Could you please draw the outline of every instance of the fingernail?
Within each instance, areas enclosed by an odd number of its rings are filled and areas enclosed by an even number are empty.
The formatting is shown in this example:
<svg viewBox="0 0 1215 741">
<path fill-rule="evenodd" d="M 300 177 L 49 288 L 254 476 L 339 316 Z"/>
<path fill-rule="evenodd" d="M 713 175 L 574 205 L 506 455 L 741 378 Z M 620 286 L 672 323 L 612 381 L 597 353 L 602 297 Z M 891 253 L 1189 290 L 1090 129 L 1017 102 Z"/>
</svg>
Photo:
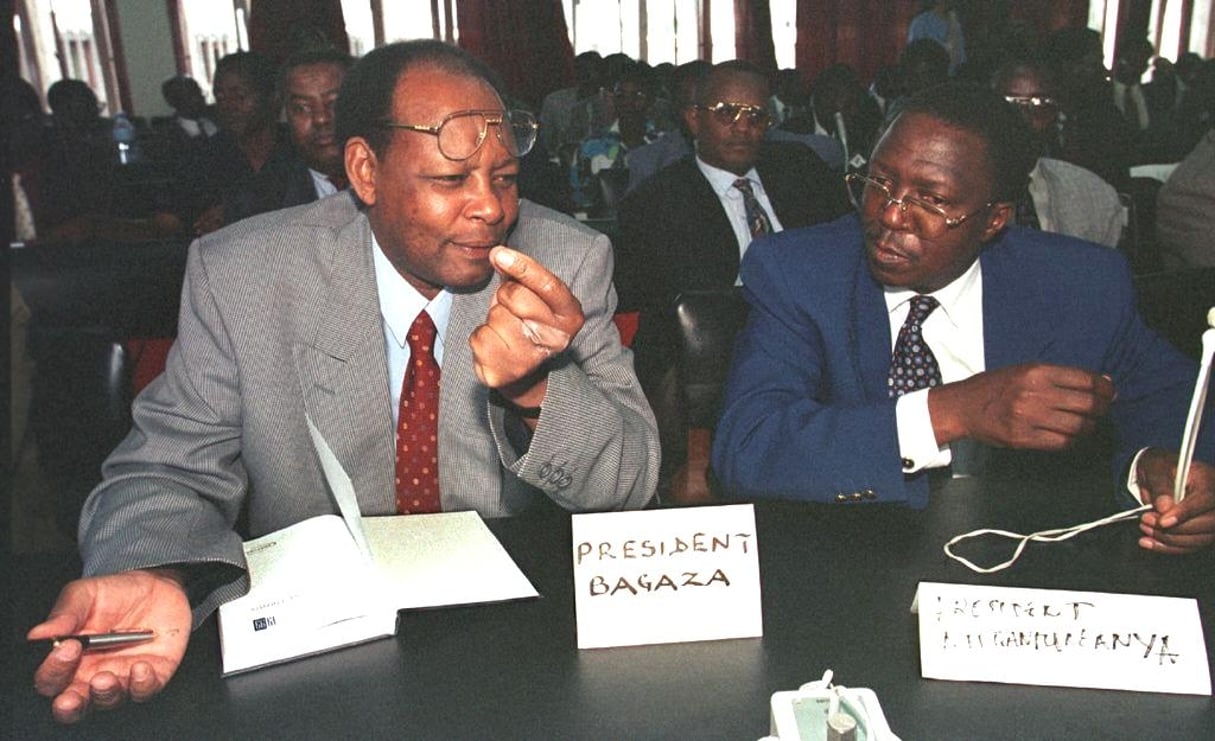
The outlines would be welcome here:
<svg viewBox="0 0 1215 741">
<path fill-rule="evenodd" d="M 1170 528 L 1177 524 L 1178 520 L 1178 517 L 1174 515 L 1165 515 L 1160 521 L 1160 526 L 1163 528 Z"/>
<path fill-rule="evenodd" d="M 1150 550 L 1154 548 L 1154 542 L 1152 539 L 1144 537 L 1146 538 L 1140 538 L 1138 543 L 1140 547 Z"/>
<path fill-rule="evenodd" d="M 496 253 L 496 260 L 501 267 L 508 268 L 512 266 L 516 261 L 516 257 L 514 251 L 508 248 L 504 248 Z"/>
</svg>

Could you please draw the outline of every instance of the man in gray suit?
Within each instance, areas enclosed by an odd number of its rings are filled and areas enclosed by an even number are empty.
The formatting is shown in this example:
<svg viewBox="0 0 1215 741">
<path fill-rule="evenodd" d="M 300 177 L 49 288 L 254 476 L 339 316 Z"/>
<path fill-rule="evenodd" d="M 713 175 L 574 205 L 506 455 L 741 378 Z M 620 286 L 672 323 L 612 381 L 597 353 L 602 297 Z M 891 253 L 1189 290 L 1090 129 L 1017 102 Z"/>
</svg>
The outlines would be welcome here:
<svg viewBox="0 0 1215 741">
<path fill-rule="evenodd" d="M 79 533 L 86 577 L 66 585 L 49 618 L 29 632 L 30 639 L 135 626 L 156 630 L 156 640 L 108 656 L 83 652 L 75 640 L 56 646 L 34 676 L 60 722 L 76 722 L 87 710 L 149 699 L 169 681 L 184 655 L 190 629 L 219 604 L 248 589 L 237 519 L 246 510 L 250 535 L 257 536 L 335 509 L 307 432 L 305 415 L 319 428 L 352 480 L 364 515 L 392 514 L 415 494 L 394 477 L 394 419 L 406 370 L 416 359 L 405 344 L 413 322 L 429 315 L 438 330 L 433 352 L 441 370 L 437 430 L 437 477 L 440 508 L 500 517 L 548 502 L 572 511 L 642 507 L 656 488 L 658 453 L 656 427 L 611 319 L 615 304 L 609 242 L 566 218 L 517 198 L 518 161 L 535 139 L 534 118 L 504 109 L 489 71 L 465 53 L 438 42 L 407 42 L 374 50 L 348 72 L 336 109 L 347 174 L 363 208 L 341 197 L 250 219 L 195 243 L 189 257 L 178 338 L 164 374 L 134 404 L 135 429 L 105 464 L 104 479 L 85 506 Z"/>
</svg>

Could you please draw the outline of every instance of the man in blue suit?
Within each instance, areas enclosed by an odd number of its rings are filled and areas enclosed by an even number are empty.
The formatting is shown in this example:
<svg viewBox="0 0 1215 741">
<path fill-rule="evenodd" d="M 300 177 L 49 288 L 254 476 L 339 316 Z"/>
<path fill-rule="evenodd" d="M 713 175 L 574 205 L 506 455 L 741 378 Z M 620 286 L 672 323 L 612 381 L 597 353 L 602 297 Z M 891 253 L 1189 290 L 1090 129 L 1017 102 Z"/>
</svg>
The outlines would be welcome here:
<svg viewBox="0 0 1215 741">
<path fill-rule="evenodd" d="M 874 150 L 867 176 L 851 179 L 860 213 L 822 226 L 783 232 L 753 244 L 741 269 L 752 313 L 738 341 L 713 450 L 713 467 L 730 494 L 834 502 L 895 502 L 923 508 L 928 502 L 928 470 L 951 465 L 958 441 L 971 440 L 998 447 L 1052 451 L 1067 448 L 1107 414 L 1118 431 L 1115 467 L 1128 494 L 1155 506 L 1142 517 L 1140 546 L 1162 552 L 1185 552 L 1215 542 L 1215 437 L 1207 425 L 1182 503 L 1171 497 L 1176 447 L 1195 373 L 1194 366 L 1141 322 L 1125 262 L 1115 253 L 1075 239 L 1008 226 L 1033 161 L 1027 130 L 1012 109 L 990 92 L 974 86 L 948 85 L 922 93 L 910 101 Z"/>
</svg>

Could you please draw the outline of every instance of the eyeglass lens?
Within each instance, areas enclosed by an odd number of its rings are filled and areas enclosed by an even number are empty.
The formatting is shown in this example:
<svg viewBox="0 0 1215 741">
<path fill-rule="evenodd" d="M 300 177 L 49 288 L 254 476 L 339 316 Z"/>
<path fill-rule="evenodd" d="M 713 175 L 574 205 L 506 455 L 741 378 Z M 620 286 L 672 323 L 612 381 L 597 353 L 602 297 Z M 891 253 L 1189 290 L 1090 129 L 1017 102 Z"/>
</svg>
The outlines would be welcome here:
<svg viewBox="0 0 1215 741">
<path fill-rule="evenodd" d="M 766 125 L 769 119 L 768 112 L 759 107 L 743 104 L 719 102 L 709 108 L 714 114 L 719 123 L 726 126 L 733 125 L 744 118 L 749 125 Z"/>
<path fill-rule="evenodd" d="M 470 158 L 482 145 L 491 125 L 495 127 L 498 138 L 512 156 L 521 157 L 530 152 L 536 137 L 536 124 L 531 115 L 522 111 L 508 111 L 500 115 L 470 112 L 448 118 L 438 129 L 439 149 L 445 156 L 456 161 Z"/>
<path fill-rule="evenodd" d="M 923 231 L 933 231 L 944 230 L 948 225 L 948 218 L 946 214 L 913 196 L 906 195 L 899 199 L 895 198 L 893 193 L 884 184 L 866 177 L 854 174 L 846 179 L 854 203 L 859 209 L 867 203 L 879 203 L 883 209 L 892 204 L 897 204 L 901 213 L 910 215 Z"/>
</svg>

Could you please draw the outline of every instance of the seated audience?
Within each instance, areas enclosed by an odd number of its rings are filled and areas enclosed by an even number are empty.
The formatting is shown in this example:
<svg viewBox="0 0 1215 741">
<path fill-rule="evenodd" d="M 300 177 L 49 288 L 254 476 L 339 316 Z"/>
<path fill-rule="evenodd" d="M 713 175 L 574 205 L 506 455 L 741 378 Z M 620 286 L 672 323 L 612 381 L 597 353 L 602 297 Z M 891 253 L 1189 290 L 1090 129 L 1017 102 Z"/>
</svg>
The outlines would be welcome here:
<svg viewBox="0 0 1215 741">
<path fill-rule="evenodd" d="M 601 55 L 595 51 L 586 51 L 575 56 L 573 63 L 575 85 L 555 91 L 547 95 L 542 102 L 539 119 L 540 127 L 540 142 L 546 155 L 551 158 L 558 158 L 563 144 L 581 139 L 570 134 L 574 112 L 579 104 L 595 98 L 603 86 L 604 63 Z"/>
<path fill-rule="evenodd" d="M 1188 71 L 1184 78 L 1185 87 L 1179 104 L 1172 118 L 1172 124 L 1165 138 L 1169 147 L 1162 161 L 1169 162 L 1184 159 L 1215 124 L 1215 59 L 1193 63 L 1193 69 Z"/>
<path fill-rule="evenodd" d="M 902 103 L 911 95 L 919 91 L 948 82 L 950 73 L 950 63 L 949 52 L 936 41 L 926 37 L 909 42 L 900 54 L 897 68 L 898 82 L 898 96 L 888 100 L 885 109 L 886 121 L 892 120 L 901 110 Z"/>
<path fill-rule="evenodd" d="M 218 127 L 211 118 L 204 96 L 197 82 L 190 77 L 179 75 L 170 78 L 163 83 L 161 89 L 164 100 L 174 111 L 173 122 L 177 129 L 185 138 L 193 140 L 206 140 L 218 133 Z"/>
<path fill-rule="evenodd" d="M 598 181 L 605 176 L 599 173 L 609 170 L 615 170 L 622 174 L 619 183 L 622 195 L 627 183 L 628 155 L 634 150 L 655 141 L 664 133 L 676 129 L 674 116 L 668 101 L 655 98 L 652 70 L 640 64 L 630 64 L 623 67 L 613 82 L 611 93 L 615 119 L 594 130 L 581 141 L 570 164 L 570 181 L 574 206 L 578 208 L 589 208 L 599 203 Z"/>
<path fill-rule="evenodd" d="M 642 183 L 667 166 L 693 154 L 692 137 L 685 120 L 685 112 L 694 105 L 696 86 L 712 68 L 712 64 L 703 60 L 694 60 L 678 66 L 673 73 L 672 82 L 674 89 L 672 100 L 677 119 L 675 128 L 662 134 L 654 141 L 630 151 L 628 159 L 629 180 L 627 192 L 632 192 Z"/>
<path fill-rule="evenodd" d="M 223 215 L 227 224 L 259 213 L 304 204 L 335 193 L 347 187 L 342 148 L 336 137 L 334 111 L 339 89 L 346 71 L 353 61 L 347 54 L 329 49 L 299 52 L 285 60 L 279 72 L 279 93 L 295 156 L 279 158 L 267 163 L 258 173 L 230 192 L 224 199 Z"/>
<path fill-rule="evenodd" d="M 1152 127 L 1151 113 L 1141 80 L 1155 51 L 1152 45 L 1146 38 L 1129 38 L 1119 44 L 1115 58 L 1111 86 L 1112 99 L 1115 106 L 1131 127 L 1142 136 Z"/>
<path fill-rule="evenodd" d="M 1110 83 L 1106 75 L 1100 34 L 1092 29 L 1066 28 L 1057 31 L 1048 39 L 1045 50 L 1046 59 L 1059 90 L 1065 118 L 1061 133 L 1061 145 L 1058 153 L 1051 152 L 1047 154 L 1083 167 L 1095 173 L 1120 192 L 1129 192 L 1129 172 L 1134 153 L 1135 131 L 1114 105 Z"/>
<path fill-rule="evenodd" d="M 74 244 L 94 239 L 119 240 L 144 240 L 173 235 L 181 231 L 182 221 L 166 210 L 156 209 L 148 215 L 128 213 L 119 161 L 112 136 L 112 122 L 101 116 L 98 99 L 90 87 L 80 80 L 65 79 L 54 83 L 47 92 L 51 111 L 50 125 L 44 129 L 41 143 L 23 175 L 22 187 L 32 209 L 38 241 Z"/>
<path fill-rule="evenodd" d="M 514 182 L 519 160 L 534 144 L 536 122 L 529 112 L 505 110 L 489 69 L 460 49 L 434 40 L 391 44 L 368 53 L 347 73 L 335 112 L 355 199 L 336 198 L 249 219 L 194 243 L 188 262 L 178 338 L 165 371 L 134 402 L 134 429 L 104 465 L 103 480 L 86 504 L 79 530 L 85 577 L 66 585 L 47 620 L 29 631 L 32 640 L 136 624 L 156 631 L 155 640 L 115 654 L 83 653 L 75 640 L 57 644 L 35 673 L 34 684 L 60 722 L 76 722 L 88 711 L 148 700 L 166 685 L 182 661 L 191 630 L 219 604 L 248 591 L 241 535 L 260 536 L 315 515 L 336 512 L 308 432 L 306 417 L 318 427 L 351 477 L 365 515 L 470 509 L 492 518 L 550 506 L 576 511 L 641 507 L 653 496 L 659 454 L 653 420 L 612 321 L 611 248 L 607 238 L 555 212 L 519 200 Z M 433 435 L 437 446 L 410 451 L 409 434 Z M 247 512 L 248 533 L 235 530 L 241 512 Z"/>
<path fill-rule="evenodd" d="M 1116 191 L 1096 174 L 1076 165 L 1046 156 L 1039 156 L 1030 175 L 1027 191 L 1018 198 L 1015 223 L 1084 239 L 1113 247 L 1119 246 L 1127 220 L 1126 212 Z M 992 88 L 1018 109 L 1030 127 L 1040 155 L 1049 150 L 1058 133 L 1057 92 L 1045 66 L 1034 62 L 1008 62 L 993 75 Z"/>
<path fill-rule="evenodd" d="M 909 101 L 873 151 L 868 176 L 852 175 L 859 213 L 819 227 L 787 231 L 754 243 L 741 267 L 745 294 L 751 306 L 748 323 L 738 339 L 713 449 L 713 466 L 726 492 L 742 497 L 776 497 L 823 502 L 899 503 L 922 508 L 928 503 L 929 471 L 951 465 L 958 441 L 1050 452 L 1065 449 L 1107 417 L 1118 430 L 1115 470 L 1123 504 L 1152 503 L 1140 522 L 1142 547 L 1166 554 L 1190 551 L 1215 542 L 1215 435 L 1209 426 L 1201 439 L 1184 501 L 1172 500 L 1177 441 L 1186 415 L 1197 366 L 1146 327 L 1136 311 L 1133 285 L 1123 256 L 1079 240 L 1009 225 L 1034 159 L 1028 130 L 1018 114 L 985 87 L 953 84 L 925 91 Z"/>
<path fill-rule="evenodd" d="M 848 64 L 838 63 L 828 67 L 816 77 L 812 85 L 810 107 L 806 114 L 786 122 L 784 128 L 791 131 L 829 136 L 839 140 L 849 161 L 846 166 L 849 170 L 863 167 L 882 122 L 882 113 L 876 101 L 861 84 L 854 70 Z M 843 120 L 843 132 L 838 126 Z"/>
<path fill-rule="evenodd" d="M 967 61 L 966 46 L 962 27 L 955 9 L 956 2 L 952 0 L 922 0 L 921 5 L 923 10 L 914 17 L 909 25 L 906 42 L 910 44 L 921 39 L 933 40 L 948 52 L 949 70 L 951 74 Z"/>
<path fill-rule="evenodd" d="M 214 76 L 214 87 L 220 132 L 209 140 L 198 161 L 190 165 L 184 174 L 185 200 L 184 211 L 192 220 L 195 232 L 200 235 L 213 231 L 226 223 L 223 211 L 224 198 L 269 165 L 275 167 L 294 158 L 291 146 L 277 124 L 278 106 L 275 93 L 275 67 L 268 59 L 254 52 L 236 52 L 219 59 Z"/>
<path fill-rule="evenodd" d="M 776 72 L 772 85 L 772 93 L 768 101 L 768 110 L 774 127 L 780 127 L 787 121 L 802 114 L 808 101 L 805 92 L 805 82 L 800 72 L 795 69 L 781 69 Z"/>
<path fill-rule="evenodd" d="M 1173 269 L 1200 267 L 1215 267 L 1215 129 L 1211 129 L 1188 156 L 1179 164 L 1157 194 L 1156 213 L 1156 236 L 1165 268 Z"/>
</svg>

